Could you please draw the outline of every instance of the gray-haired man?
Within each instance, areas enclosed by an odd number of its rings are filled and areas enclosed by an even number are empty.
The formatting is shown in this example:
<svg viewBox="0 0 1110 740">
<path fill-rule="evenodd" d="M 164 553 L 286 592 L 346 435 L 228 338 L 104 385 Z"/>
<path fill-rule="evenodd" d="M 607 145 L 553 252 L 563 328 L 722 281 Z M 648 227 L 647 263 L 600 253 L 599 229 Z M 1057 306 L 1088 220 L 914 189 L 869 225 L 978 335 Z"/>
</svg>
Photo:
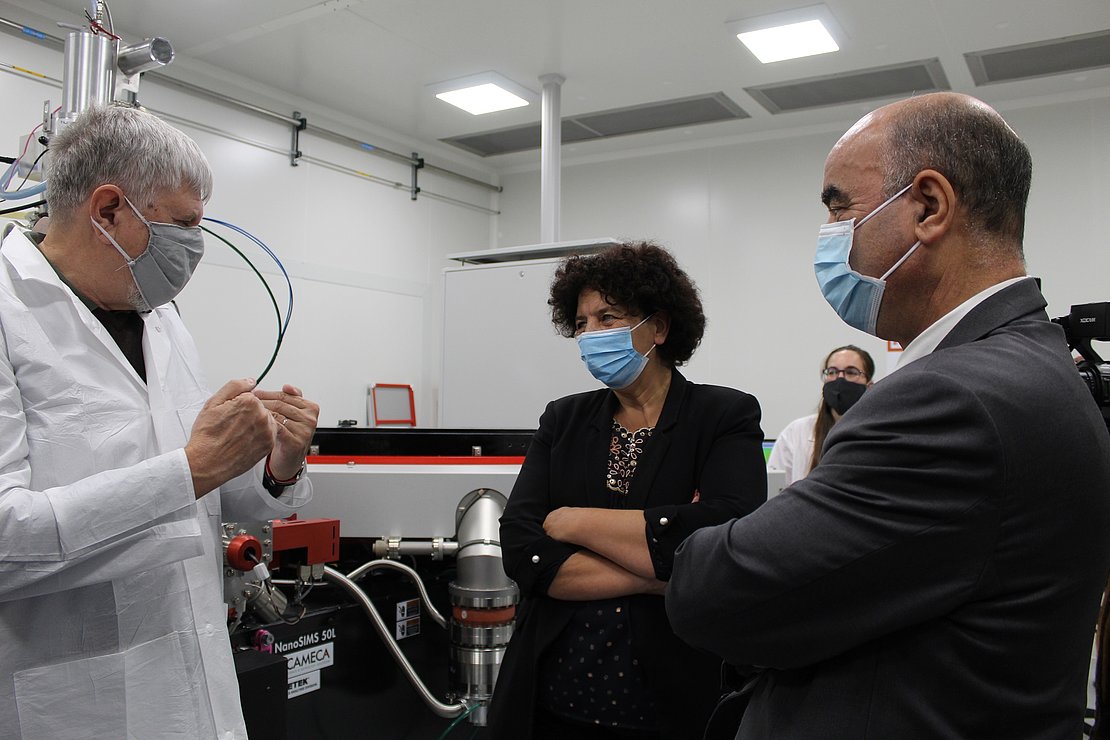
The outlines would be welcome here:
<svg viewBox="0 0 1110 740">
<path fill-rule="evenodd" d="M 45 236 L 8 226 L 0 250 L 0 667 L 0 738 L 246 738 L 222 604 L 220 520 L 286 517 L 312 495 L 308 480 L 299 481 L 305 453 L 317 423 L 318 408 L 291 385 L 278 392 L 259 392 L 251 379 L 232 380 L 211 396 L 202 377 L 195 346 L 170 302 L 188 281 L 204 249 L 198 226 L 212 185 L 208 163 L 193 141 L 147 112 L 114 106 L 89 110 L 53 140 L 47 195 L 52 220 Z"/>
</svg>

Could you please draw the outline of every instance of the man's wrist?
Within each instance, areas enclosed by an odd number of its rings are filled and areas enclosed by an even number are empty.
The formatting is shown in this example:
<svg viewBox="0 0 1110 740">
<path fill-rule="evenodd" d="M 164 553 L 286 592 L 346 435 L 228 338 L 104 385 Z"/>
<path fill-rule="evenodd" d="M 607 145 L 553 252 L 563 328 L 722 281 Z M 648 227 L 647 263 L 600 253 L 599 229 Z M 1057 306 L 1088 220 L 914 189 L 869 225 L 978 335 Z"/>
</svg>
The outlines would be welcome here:
<svg viewBox="0 0 1110 740">
<path fill-rule="evenodd" d="M 270 458 L 267 457 L 264 467 L 263 479 L 262 480 L 264 488 L 276 497 L 280 495 L 286 487 L 296 484 L 304 475 L 306 467 L 306 463 L 303 459 L 298 469 L 292 477 L 281 479 L 277 478 L 273 473 L 270 463 Z"/>
</svg>

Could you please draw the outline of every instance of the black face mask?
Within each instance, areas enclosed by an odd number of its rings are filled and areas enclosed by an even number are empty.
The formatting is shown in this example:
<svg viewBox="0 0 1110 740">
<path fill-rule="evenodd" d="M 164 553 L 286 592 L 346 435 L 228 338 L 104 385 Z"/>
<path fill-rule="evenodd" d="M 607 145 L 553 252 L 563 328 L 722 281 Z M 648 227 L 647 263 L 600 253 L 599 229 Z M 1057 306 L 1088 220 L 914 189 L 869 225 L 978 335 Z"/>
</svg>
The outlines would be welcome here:
<svg viewBox="0 0 1110 740">
<path fill-rule="evenodd" d="M 824 384 L 822 392 L 825 403 L 839 414 L 843 415 L 860 399 L 867 388 L 866 384 L 855 383 L 843 378 L 838 378 Z"/>
</svg>

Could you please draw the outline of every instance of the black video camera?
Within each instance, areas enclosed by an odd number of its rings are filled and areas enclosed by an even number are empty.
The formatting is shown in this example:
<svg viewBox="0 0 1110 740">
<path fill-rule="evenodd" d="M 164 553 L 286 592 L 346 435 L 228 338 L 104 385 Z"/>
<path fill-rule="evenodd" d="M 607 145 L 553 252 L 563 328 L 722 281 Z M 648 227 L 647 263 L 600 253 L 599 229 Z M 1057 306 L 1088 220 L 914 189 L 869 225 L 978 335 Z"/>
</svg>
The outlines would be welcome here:
<svg viewBox="0 0 1110 740">
<path fill-rule="evenodd" d="M 1101 358 L 1091 345 L 1091 341 L 1110 341 L 1110 302 L 1072 305 L 1068 316 L 1051 319 L 1063 328 L 1069 349 L 1078 351 L 1083 359 L 1076 364 L 1081 378 L 1090 390 L 1110 429 L 1110 365 Z"/>
</svg>

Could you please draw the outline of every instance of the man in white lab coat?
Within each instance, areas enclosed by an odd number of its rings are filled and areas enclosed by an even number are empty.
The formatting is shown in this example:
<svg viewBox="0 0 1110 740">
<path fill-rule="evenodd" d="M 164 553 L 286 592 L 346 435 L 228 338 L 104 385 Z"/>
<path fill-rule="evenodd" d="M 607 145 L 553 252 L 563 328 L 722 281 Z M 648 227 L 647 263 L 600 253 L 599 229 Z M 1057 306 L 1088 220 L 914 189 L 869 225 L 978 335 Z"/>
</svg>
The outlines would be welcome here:
<svg viewBox="0 0 1110 740">
<path fill-rule="evenodd" d="M 151 114 L 115 106 L 90 110 L 53 139 L 47 192 L 52 221 L 45 237 L 8 226 L 0 250 L 0 740 L 246 738 L 222 599 L 220 521 L 285 518 L 312 495 L 309 482 L 301 479 L 304 457 L 317 422 L 318 407 L 289 384 L 278 393 L 256 390 L 252 379 L 233 380 L 211 395 L 202 376 L 195 346 L 170 302 L 188 280 L 204 246 L 197 225 L 212 186 L 208 163 L 194 142 Z"/>
</svg>

